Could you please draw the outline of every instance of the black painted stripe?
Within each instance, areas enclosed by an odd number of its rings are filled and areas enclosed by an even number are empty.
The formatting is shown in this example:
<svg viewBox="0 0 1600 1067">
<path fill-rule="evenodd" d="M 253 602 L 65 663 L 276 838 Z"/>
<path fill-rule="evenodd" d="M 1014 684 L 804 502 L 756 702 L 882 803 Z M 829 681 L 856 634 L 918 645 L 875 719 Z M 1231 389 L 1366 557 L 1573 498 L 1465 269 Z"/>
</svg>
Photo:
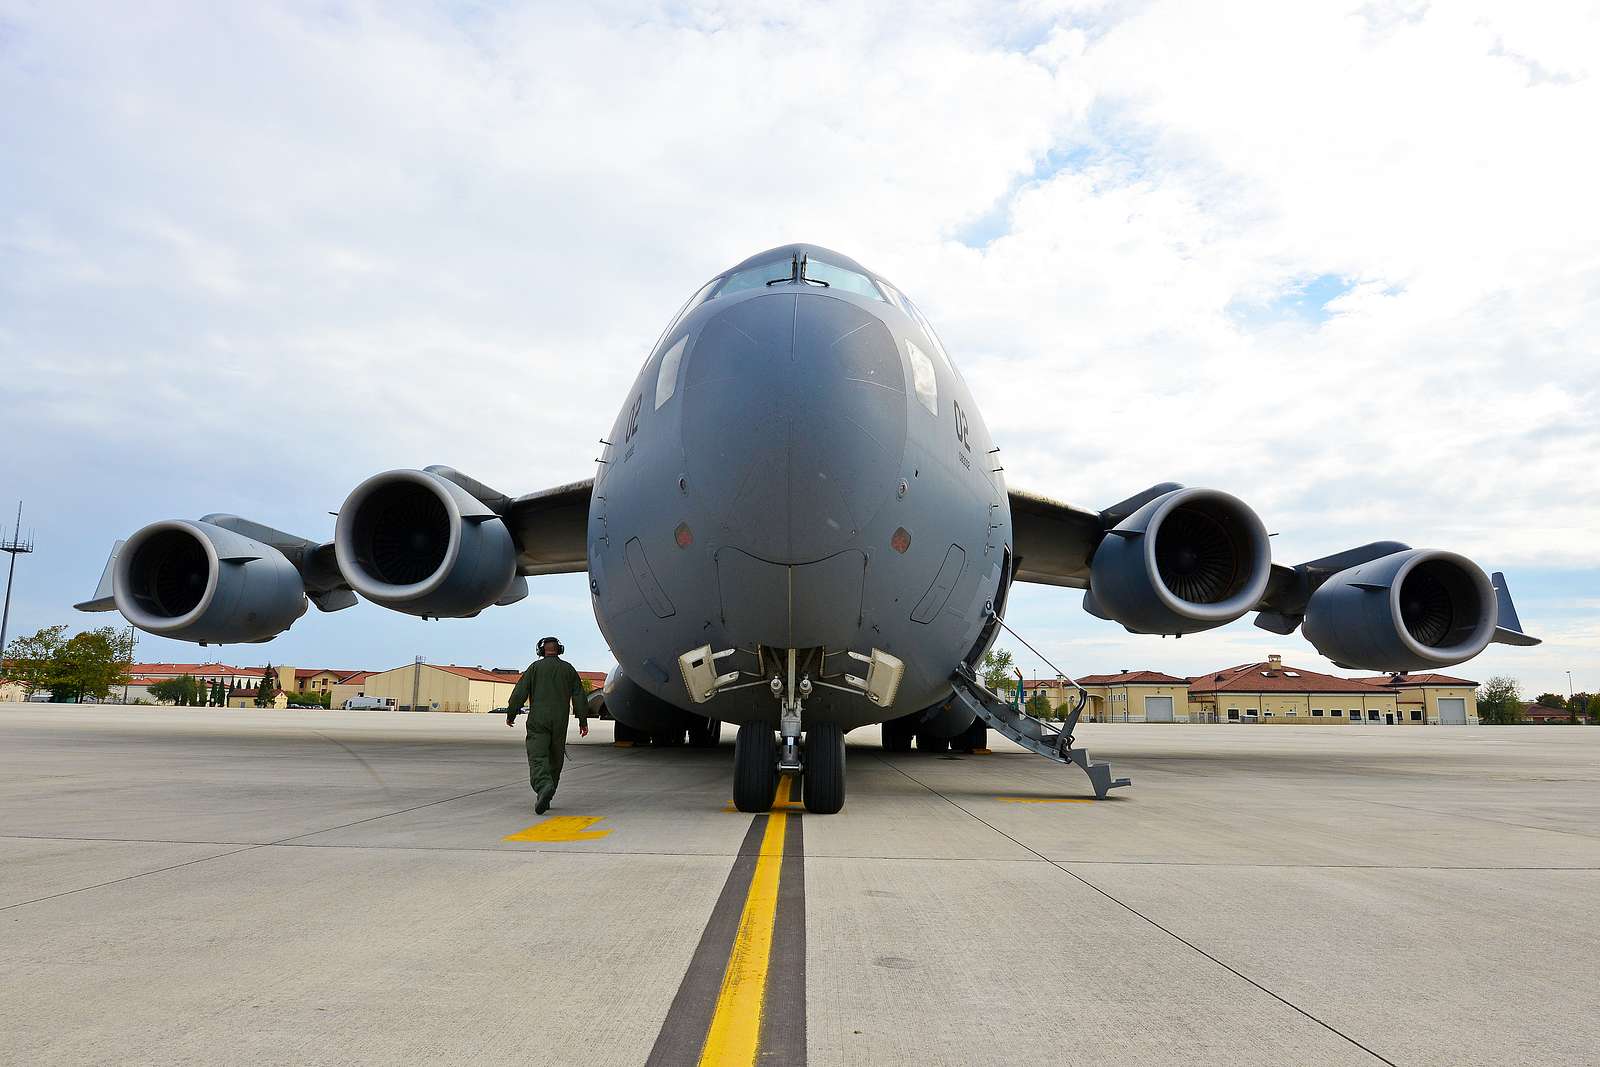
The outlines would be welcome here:
<svg viewBox="0 0 1600 1067">
<path fill-rule="evenodd" d="M 745 836 L 726 881 L 664 1021 L 646 1065 L 650 1067 L 679 1067 L 699 1061 L 746 900 L 769 816 L 757 814 Z"/>
<path fill-rule="evenodd" d="M 771 953 L 763 1006 L 763 1021 L 757 1058 L 762 1064 L 803 1065 L 806 1061 L 806 944 L 805 883 L 802 818 L 790 814 L 786 832 Z"/>
</svg>

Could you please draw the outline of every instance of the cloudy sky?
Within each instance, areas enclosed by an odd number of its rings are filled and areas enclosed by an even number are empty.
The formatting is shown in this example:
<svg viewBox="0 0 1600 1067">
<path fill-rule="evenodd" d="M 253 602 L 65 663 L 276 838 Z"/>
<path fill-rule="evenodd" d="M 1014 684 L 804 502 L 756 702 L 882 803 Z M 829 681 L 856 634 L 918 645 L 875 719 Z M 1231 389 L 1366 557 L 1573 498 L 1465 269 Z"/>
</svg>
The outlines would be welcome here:
<svg viewBox="0 0 1600 1067">
<path fill-rule="evenodd" d="M 1600 689 L 1600 220 L 1593 200 L 1600 160 L 1600 16 L 1594 4 L 1339 3 L 495 4 L 116 5 L 0 2 L 0 502 L 24 497 L 39 551 L 20 563 L 11 631 L 106 622 L 69 609 L 92 592 L 111 542 L 151 520 L 229 510 L 323 540 L 347 491 L 376 470 L 447 462 L 513 494 L 583 477 L 648 346 L 688 294 L 722 268 L 764 247 L 800 239 L 838 248 L 884 274 L 919 300 L 978 395 L 1014 484 L 1099 508 L 1162 479 L 1229 489 L 1259 510 L 1289 564 L 1379 537 L 1462 551 L 1507 574 L 1538 650 L 1492 649 L 1461 674 L 1513 673 L 1528 690 Z M 520 666 L 539 633 L 561 632 L 580 667 L 610 665 L 579 575 L 536 580 L 529 600 L 473 620 L 424 623 L 368 606 L 304 619 L 272 645 L 222 650 L 233 661 L 383 668 L 411 659 Z M 1131 635 L 1084 615 L 1073 592 L 1021 586 L 1012 621 L 1050 659 L 1073 674 L 1142 666 L 1187 674 L 1283 652 L 1290 663 L 1326 667 L 1300 637 L 1280 638 L 1243 623 L 1178 642 Z M 193 660 L 194 647 L 144 636 L 140 659 Z"/>
</svg>

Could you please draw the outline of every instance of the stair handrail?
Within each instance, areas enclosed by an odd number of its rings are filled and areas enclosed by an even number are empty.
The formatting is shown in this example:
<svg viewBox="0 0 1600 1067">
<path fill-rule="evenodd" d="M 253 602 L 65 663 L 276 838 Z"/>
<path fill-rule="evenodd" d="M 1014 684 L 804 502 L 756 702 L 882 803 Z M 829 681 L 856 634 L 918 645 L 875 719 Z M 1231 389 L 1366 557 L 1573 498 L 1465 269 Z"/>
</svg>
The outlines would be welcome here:
<svg viewBox="0 0 1600 1067">
<path fill-rule="evenodd" d="M 1054 664 L 1007 624 L 992 606 L 990 612 L 991 617 L 1026 648 L 1053 670 L 1059 678 L 1065 681 L 1078 691 L 1078 697 L 1072 710 L 1069 714 L 1064 726 L 1057 728 L 1058 749 L 1064 752 L 1070 750 L 1073 742 L 1073 732 L 1089 699 L 1089 694 L 1084 687 Z M 1023 713 L 1027 714 L 1024 707 Z"/>
</svg>

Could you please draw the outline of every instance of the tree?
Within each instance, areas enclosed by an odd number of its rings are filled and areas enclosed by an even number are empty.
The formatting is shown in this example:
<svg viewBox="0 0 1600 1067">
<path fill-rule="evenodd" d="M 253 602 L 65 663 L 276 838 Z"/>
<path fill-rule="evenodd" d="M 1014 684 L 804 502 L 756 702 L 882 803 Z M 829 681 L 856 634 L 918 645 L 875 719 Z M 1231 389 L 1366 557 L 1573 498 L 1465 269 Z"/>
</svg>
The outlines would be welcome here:
<svg viewBox="0 0 1600 1067">
<path fill-rule="evenodd" d="M 1517 681 L 1509 676 L 1493 676 L 1479 687 L 1477 697 L 1478 711 L 1480 722 L 1488 724 L 1510 724 L 1520 722 L 1525 714 Z"/>
<path fill-rule="evenodd" d="M 1036 691 L 1026 702 L 1027 713 L 1035 718 L 1046 719 L 1052 718 L 1054 713 L 1047 696 L 1042 692 Z"/>
<path fill-rule="evenodd" d="M 1600 694 L 1596 694 L 1588 697 L 1586 705 L 1589 718 L 1600 724 Z"/>
<path fill-rule="evenodd" d="M 149 685 L 148 690 L 152 698 L 179 706 L 198 706 L 201 702 L 202 685 L 191 675 L 185 674 L 176 678 L 164 679 Z"/>
<path fill-rule="evenodd" d="M 133 643 L 130 631 L 108 626 L 78 633 L 64 643 L 52 661 L 48 677 L 48 682 L 54 701 L 77 702 L 106 699 L 113 687 L 123 684 L 128 678 Z"/>
<path fill-rule="evenodd" d="M 1013 675 L 1014 663 L 1012 653 L 1004 649 L 994 649 L 985 654 L 981 663 L 981 679 L 985 687 L 998 694 L 1010 685 Z"/>
<path fill-rule="evenodd" d="M 212 706 L 223 707 L 227 707 L 227 695 L 222 682 L 219 678 L 213 682 L 210 689 L 209 702 Z"/>
<path fill-rule="evenodd" d="M 48 688 L 52 665 L 65 643 L 66 624 L 62 624 L 41 629 L 31 636 L 15 638 L 5 651 L 1 674 L 6 680 L 18 683 L 30 698 L 39 689 Z"/>
<path fill-rule="evenodd" d="M 264 668 L 255 699 L 255 705 L 259 708 L 271 707 L 279 690 L 277 673 L 270 663 Z"/>
</svg>

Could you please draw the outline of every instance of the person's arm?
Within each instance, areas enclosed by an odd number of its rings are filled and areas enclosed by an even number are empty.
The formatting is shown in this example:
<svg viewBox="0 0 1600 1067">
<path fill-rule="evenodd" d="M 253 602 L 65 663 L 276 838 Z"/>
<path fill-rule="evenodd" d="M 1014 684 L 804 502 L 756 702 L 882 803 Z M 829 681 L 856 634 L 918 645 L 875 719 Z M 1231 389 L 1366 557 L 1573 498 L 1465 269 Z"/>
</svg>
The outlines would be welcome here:
<svg viewBox="0 0 1600 1067">
<path fill-rule="evenodd" d="M 580 727 L 580 736 L 588 736 L 587 715 L 587 695 L 584 691 L 581 678 L 576 669 L 571 669 L 571 702 Z"/>
<path fill-rule="evenodd" d="M 514 726 L 517 717 L 528 698 L 531 685 L 531 667 L 524 671 L 514 689 L 508 702 L 506 720 L 508 726 Z"/>
</svg>

